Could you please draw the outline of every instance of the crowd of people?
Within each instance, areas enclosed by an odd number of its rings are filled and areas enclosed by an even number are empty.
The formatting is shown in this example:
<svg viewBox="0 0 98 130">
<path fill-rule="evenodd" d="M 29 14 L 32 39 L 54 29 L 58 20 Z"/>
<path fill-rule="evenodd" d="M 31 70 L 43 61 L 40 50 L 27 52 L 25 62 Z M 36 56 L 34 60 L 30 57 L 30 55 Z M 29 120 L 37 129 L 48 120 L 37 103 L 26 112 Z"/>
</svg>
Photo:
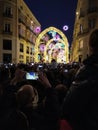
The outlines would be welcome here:
<svg viewBox="0 0 98 130">
<path fill-rule="evenodd" d="M 1 65 L 0 70 L 0 130 L 93 130 L 98 130 L 98 83 L 97 79 L 98 75 L 98 30 L 94 30 L 91 34 L 89 40 L 89 56 L 81 64 L 77 62 L 70 63 L 66 64 L 57 64 L 54 59 L 51 64 L 16 64 L 18 65 L 12 64 L 5 64 Z M 30 74 L 28 79 L 26 76 L 27 73 Z M 36 72 L 36 78 L 34 76 Z"/>
</svg>

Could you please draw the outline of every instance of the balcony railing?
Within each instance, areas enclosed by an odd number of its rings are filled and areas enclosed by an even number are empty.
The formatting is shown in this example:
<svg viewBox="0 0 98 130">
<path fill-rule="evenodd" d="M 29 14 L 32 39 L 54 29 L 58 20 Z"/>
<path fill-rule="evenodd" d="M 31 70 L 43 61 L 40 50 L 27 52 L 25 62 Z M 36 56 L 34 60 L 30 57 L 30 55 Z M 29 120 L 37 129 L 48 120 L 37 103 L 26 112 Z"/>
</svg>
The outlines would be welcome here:
<svg viewBox="0 0 98 130">
<path fill-rule="evenodd" d="M 89 13 L 87 14 L 92 13 L 98 12 L 98 7 L 90 7 L 92 8 L 88 8 L 87 12 Z"/>
<path fill-rule="evenodd" d="M 24 36 L 21 34 L 19 34 L 19 38 L 21 38 L 25 40 L 26 39 L 25 36 Z"/>
<path fill-rule="evenodd" d="M 3 30 L 3 34 L 10 35 L 14 34 L 10 31 L 7 31 Z"/>
<path fill-rule="evenodd" d="M 31 43 L 31 44 L 35 45 L 35 43 L 29 39 L 27 37 L 26 41 Z"/>
<path fill-rule="evenodd" d="M 13 15 L 9 13 L 10 14 L 4 13 L 3 14 L 4 17 L 13 18 Z"/>
<path fill-rule="evenodd" d="M 21 23 L 25 25 L 26 25 L 25 20 L 24 20 L 20 18 L 18 19 L 19 23 Z"/>
<path fill-rule="evenodd" d="M 79 36 L 87 34 L 89 32 L 89 28 L 85 29 L 83 29 L 83 31 L 78 33 L 77 36 Z"/>
</svg>

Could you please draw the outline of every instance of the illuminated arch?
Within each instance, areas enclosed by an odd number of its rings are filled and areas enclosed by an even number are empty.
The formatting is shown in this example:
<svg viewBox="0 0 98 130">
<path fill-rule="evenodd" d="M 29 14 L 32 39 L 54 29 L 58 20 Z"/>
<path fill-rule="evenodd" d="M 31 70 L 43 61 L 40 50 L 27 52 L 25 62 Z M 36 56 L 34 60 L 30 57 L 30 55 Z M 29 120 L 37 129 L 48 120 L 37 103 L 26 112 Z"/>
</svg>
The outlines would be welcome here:
<svg viewBox="0 0 98 130">
<path fill-rule="evenodd" d="M 46 32 L 53 31 L 54 31 L 58 33 L 62 38 L 63 39 L 59 41 L 62 41 L 65 45 L 65 51 L 66 59 L 65 60 L 67 64 L 69 61 L 69 57 L 68 59 L 69 55 L 69 47 L 67 38 L 64 34 L 63 32 L 58 29 L 54 27 L 50 27 L 48 28 L 47 28 L 39 34 L 38 38 L 36 39 L 35 52 L 35 62 L 40 62 L 38 60 L 38 56 L 39 52 L 38 47 L 40 44 L 40 39 L 46 34 L 48 33 Z M 47 47 L 51 41 L 55 40 L 53 39 L 49 40 L 46 44 L 46 50 L 47 48 Z M 45 49 L 44 55 L 45 57 L 46 51 Z"/>
<path fill-rule="evenodd" d="M 54 39 L 50 39 L 47 43 L 45 48 L 44 55 L 45 57 L 46 55 L 47 48 L 50 43 L 54 41 Z M 69 55 L 68 54 L 68 46 L 67 48 L 65 43 L 65 56 Z M 60 39 L 57 41 L 60 42 L 64 44 L 64 40 Z M 67 57 L 66 56 L 65 61 L 67 61 Z M 45 63 L 46 61 L 46 56 L 45 58 Z M 52 47 L 51 50 L 53 49 Z"/>
</svg>

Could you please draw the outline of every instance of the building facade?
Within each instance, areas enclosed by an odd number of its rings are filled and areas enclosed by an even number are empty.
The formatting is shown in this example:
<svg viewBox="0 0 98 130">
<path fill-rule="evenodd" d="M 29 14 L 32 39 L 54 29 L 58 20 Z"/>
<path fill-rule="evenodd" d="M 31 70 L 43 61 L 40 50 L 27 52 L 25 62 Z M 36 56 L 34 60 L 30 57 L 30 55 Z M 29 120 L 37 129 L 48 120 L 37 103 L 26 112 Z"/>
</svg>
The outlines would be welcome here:
<svg viewBox="0 0 98 130">
<path fill-rule="evenodd" d="M 0 0 L 0 36 L 0 62 L 5 63 L 10 63 L 8 62 L 14 63 L 18 63 L 23 62 L 21 63 L 33 62 L 34 60 L 34 47 L 36 43 L 36 38 L 38 37 L 39 33 L 40 32 L 35 30 L 39 27 L 40 29 L 41 27 L 41 26 L 37 19 L 35 17 L 30 10 L 26 4 L 23 0 Z"/>
<path fill-rule="evenodd" d="M 89 54 L 89 49 L 88 45 L 90 33 L 93 31 L 91 30 L 98 28 L 98 0 L 78 0 L 76 12 L 76 16 L 75 21 L 73 35 L 73 40 L 71 50 L 71 61 L 80 61 L 80 62 L 84 60 Z"/>
</svg>

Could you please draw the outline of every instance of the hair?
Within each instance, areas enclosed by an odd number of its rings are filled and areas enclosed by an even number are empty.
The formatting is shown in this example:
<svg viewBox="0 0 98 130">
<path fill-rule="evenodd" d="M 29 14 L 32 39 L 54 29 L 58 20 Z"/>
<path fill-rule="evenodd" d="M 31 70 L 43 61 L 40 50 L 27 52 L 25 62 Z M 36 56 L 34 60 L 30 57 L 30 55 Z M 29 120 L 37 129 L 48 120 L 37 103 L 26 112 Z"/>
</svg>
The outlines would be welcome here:
<svg viewBox="0 0 98 130">
<path fill-rule="evenodd" d="M 18 91 L 16 95 L 16 99 L 19 106 L 25 106 L 28 105 L 30 103 L 32 104 L 36 102 L 36 103 L 38 102 L 38 93 L 37 93 L 37 90 L 32 85 L 26 84 L 25 85 L 21 86 L 21 88 Z M 35 101 L 35 100 L 37 100 Z M 37 96 L 37 97 L 36 96 Z M 36 98 L 36 99 L 35 99 Z"/>
<path fill-rule="evenodd" d="M 96 52 L 94 53 L 98 52 L 98 29 L 97 29 L 93 31 L 90 36 L 89 41 L 89 46 L 92 50 L 93 53 Z"/>
</svg>

